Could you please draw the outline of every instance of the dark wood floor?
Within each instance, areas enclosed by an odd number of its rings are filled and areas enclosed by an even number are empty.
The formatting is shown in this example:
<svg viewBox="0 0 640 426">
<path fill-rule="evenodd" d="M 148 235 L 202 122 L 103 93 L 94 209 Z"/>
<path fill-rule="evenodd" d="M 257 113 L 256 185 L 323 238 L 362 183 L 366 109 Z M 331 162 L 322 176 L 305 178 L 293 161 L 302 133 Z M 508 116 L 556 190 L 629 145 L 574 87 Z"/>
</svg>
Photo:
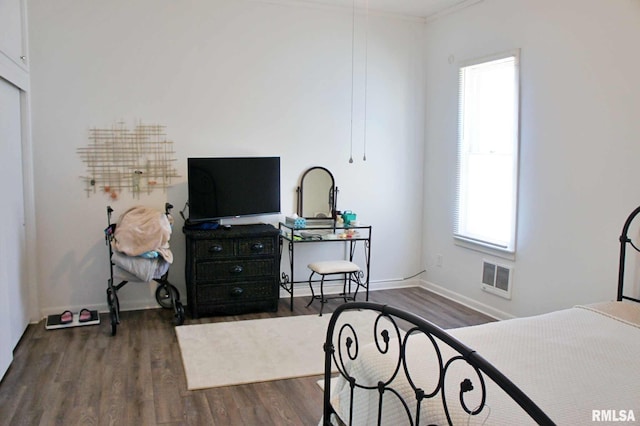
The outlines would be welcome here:
<svg viewBox="0 0 640 426">
<path fill-rule="evenodd" d="M 72 425 L 155 425 L 317 425 L 322 413 L 322 394 L 316 383 L 320 376 L 195 391 L 187 391 L 180 353 L 171 320 L 172 311 L 154 309 L 141 311 L 123 312 L 117 335 L 111 338 L 109 318 L 103 314 L 100 325 L 46 331 L 43 322 L 29 326 L 14 353 L 14 361 L 0 384 L 0 423 L 4 425 L 45 425 L 49 424 Z M 445 328 L 450 328 L 489 322 L 490 318 L 419 288 L 406 288 L 371 292 L 370 301 L 387 304 L 411 311 Z M 295 299 L 293 313 L 289 309 L 288 300 L 281 300 L 279 312 L 185 320 L 189 324 L 311 314 L 317 312 L 317 302 L 309 308 L 305 308 L 308 298 Z M 334 300 L 325 306 L 324 312 L 330 312 L 341 302 Z"/>
</svg>

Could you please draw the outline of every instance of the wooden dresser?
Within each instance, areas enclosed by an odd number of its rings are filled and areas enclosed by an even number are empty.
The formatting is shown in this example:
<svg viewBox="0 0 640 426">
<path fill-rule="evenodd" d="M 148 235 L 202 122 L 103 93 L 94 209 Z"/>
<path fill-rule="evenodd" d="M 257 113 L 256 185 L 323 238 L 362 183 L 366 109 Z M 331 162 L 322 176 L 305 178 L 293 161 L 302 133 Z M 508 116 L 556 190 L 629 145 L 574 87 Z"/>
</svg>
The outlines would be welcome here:
<svg viewBox="0 0 640 426">
<path fill-rule="evenodd" d="M 186 282 L 188 310 L 192 319 L 207 315 L 224 314 L 236 314 L 259 311 L 276 311 L 278 307 L 279 291 L 279 230 L 269 224 L 252 224 L 250 225 L 235 225 L 228 229 L 199 230 L 183 229 L 186 239 Z"/>
</svg>

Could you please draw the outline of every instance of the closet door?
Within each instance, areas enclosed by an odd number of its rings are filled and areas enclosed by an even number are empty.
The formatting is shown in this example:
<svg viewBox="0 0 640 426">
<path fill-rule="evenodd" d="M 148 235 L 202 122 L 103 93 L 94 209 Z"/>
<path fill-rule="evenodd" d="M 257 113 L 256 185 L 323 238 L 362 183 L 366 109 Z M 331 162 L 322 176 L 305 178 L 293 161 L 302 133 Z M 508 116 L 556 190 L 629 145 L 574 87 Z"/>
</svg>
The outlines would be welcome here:
<svg viewBox="0 0 640 426">
<path fill-rule="evenodd" d="M 0 0 L 0 53 L 4 54 L 10 59 L 16 63 L 22 65 L 25 63 L 22 25 L 23 21 L 22 15 L 23 5 L 23 0 Z"/>
<path fill-rule="evenodd" d="M 2 203 L 0 207 L 0 378 L 4 375 L 12 359 L 12 353 L 26 326 L 26 311 L 25 254 L 24 203 L 21 146 L 21 93 L 19 89 L 0 77 L 0 154 L 0 191 Z"/>
</svg>

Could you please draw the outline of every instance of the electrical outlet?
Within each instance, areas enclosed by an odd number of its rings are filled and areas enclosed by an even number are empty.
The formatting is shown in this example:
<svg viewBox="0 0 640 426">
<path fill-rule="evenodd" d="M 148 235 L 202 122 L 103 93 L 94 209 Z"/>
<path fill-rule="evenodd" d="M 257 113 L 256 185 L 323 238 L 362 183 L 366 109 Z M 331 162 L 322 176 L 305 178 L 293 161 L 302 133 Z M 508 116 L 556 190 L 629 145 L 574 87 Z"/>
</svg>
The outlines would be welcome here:
<svg viewBox="0 0 640 426">
<path fill-rule="evenodd" d="M 442 267 L 443 261 L 443 256 L 441 254 L 437 254 L 439 255 L 436 255 L 436 266 L 438 267 Z"/>
</svg>

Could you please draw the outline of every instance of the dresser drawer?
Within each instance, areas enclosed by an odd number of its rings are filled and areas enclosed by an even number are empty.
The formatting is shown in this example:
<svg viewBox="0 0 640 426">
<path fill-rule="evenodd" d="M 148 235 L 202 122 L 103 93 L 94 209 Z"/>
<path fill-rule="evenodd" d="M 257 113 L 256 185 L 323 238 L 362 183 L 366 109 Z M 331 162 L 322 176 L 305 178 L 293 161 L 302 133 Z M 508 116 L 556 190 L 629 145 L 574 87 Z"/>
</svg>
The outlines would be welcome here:
<svg viewBox="0 0 640 426">
<path fill-rule="evenodd" d="M 233 240 L 227 239 L 213 239 L 209 240 L 201 240 L 195 241 L 195 259 L 210 259 L 224 257 L 230 257 L 234 255 L 234 245 Z"/>
<path fill-rule="evenodd" d="M 222 280 L 242 280 L 250 278 L 265 277 L 274 277 L 276 273 L 274 269 L 275 263 L 273 259 L 234 259 L 230 260 L 206 261 L 201 261 L 196 264 L 196 278 L 198 282 L 204 282 Z"/>
<path fill-rule="evenodd" d="M 278 310 L 279 290 L 279 230 L 268 224 L 239 224 L 228 228 L 206 229 L 195 229 L 183 228 L 187 244 L 185 273 L 187 292 L 187 307 L 192 317 L 197 318 L 204 315 L 238 314 L 259 311 L 274 311 Z"/>
<path fill-rule="evenodd" d="M 258 238 L 254 239 L 242 239 L 238 240 L 238 256 L 247 256 L 270 255 L 275 253 L 275 249 L 274 238 Z"/>
<path fill-rule="evenodd" d="M 264 281 L 243 282 L 239 282 L 231 284 L 220 284 L 200 285 L 196 287 L 198 300 L 205 300 L 208 304 L 223 303 L 231 303 L 250 300 L 273 299 L 278 299 L 278 286 L 274 280 L 262 280 Z"/>
</svg>

